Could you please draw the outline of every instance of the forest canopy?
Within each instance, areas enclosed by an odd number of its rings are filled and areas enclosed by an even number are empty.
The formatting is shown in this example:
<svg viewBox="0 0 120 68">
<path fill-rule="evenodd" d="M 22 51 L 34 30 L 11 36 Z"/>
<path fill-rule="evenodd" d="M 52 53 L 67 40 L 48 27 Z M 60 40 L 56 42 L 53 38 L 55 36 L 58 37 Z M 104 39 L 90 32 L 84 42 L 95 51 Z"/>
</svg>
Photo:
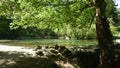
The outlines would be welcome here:
<svg viewBox="0 0 120 68">
<path fill-rule="evenodd" d="M 93 0 L 36 0 L 38 1 L 32 0 L 1 0 L 0 3 L 0 11 L 1 9 L 0 15 L 3 15 L 7 17 L 7 18 L 12 20 L 12 22 L 10 24 L 10 28 L 12 29 L 16 29 L 20 27 L 24 28 L 25 29 L 29 28 L 34 27 L 38 29 L 49 29 L 53 30 L 56 34 L 61 35 L 65 35 L 78 38 L 83 38 L 87 37 L 94 38 L 96 37 L 95 30 L 94 19 L 95 21 L 95 7 L 93 7 Z M 117 20 L 117 13 L 113 12 L 116 11 L 115 4 L 113 1 L 114 0 L 106 0 L 107 3 L 111 3 L 107 5 L 107 11 L 106 13 L 109 18 L 112 19 L 113 22 L 116 22 Z M 91 37 L 92 36 L 94 37 Z"/>
</svg>

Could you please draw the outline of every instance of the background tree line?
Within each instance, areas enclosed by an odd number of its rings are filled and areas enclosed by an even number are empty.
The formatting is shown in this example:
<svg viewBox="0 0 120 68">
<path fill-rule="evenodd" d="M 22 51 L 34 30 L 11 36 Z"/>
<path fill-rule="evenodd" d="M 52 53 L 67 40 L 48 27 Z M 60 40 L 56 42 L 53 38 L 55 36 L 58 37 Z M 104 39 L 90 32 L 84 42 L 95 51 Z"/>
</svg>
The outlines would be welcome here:
<svg viewBox="0 0 120 68">
<path fill-rule="evenodd" d="M 8 19 L 4 16 L 0 16 L 0 39 L 19 39 L 32 38 L 57 38 L 57 34 L 55 34 L 55 32 L 49 29 L 38 29 L 35 27 L 29 27 L 26 29 L 20 27 L 16 29 L 11 29 L 10 27 L 10 23 L 12 23 L 12 19 Z"/>
</svg>

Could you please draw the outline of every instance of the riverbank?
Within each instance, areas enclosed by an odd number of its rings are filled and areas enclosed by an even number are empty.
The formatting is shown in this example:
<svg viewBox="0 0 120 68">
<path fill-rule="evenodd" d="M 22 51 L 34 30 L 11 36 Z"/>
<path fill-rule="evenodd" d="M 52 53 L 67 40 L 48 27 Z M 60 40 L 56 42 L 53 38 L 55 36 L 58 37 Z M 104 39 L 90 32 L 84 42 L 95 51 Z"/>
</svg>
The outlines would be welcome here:
<svg viewBox="0 0 120 68">
<path fill-rule="evenodd" d="M 36 46 L 35 48 L 31 48 L 19 46 L 14 46 L 0 45 L 0 68 L 96 68 L 99 62 L 99 47 L 95 45 L 89 46 L 89 47 L 84 46 L 80 46 L 68 47 L 55 45 L 53 46 Z M 116 56 L 115 54 L 116 59 L 115 68 L 119 68 L 120 62 L 120 50 L 119 52 L 120 48 L 118 44 L 116 46 L 117 50 L 115 52 Z"/>
</svg>

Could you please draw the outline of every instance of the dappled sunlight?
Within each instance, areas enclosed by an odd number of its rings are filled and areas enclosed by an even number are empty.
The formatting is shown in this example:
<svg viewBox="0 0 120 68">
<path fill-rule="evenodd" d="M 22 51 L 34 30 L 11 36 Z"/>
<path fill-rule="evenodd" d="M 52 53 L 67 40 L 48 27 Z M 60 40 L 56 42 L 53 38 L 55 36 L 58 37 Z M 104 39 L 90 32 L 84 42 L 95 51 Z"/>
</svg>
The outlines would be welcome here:
<svg viewBox="0 0 120 68">
<path fill-rule="evenodd" d="M 4 45 L 0 45 L 0 51 L 5 52 L 11 52 L 9 53 L 14 52 L 22 52 L 34 55 L 35 53 L 35 51 L 33 49 L 20 46 L 10 46 Z"/>
<path fill-rule="evenodd" d="M 86 50 L 85 51 L 86 47 L 79 47 L 77 48 L 79 49 L 72 48 L 68 49 L 64 46 L 57 46 L 59 45 L 51 46 L 40 46 L 33 49 L 20 46 L 14 46 L 0 45 L 0 68 L 26 68 L 32 66 L 32 68 L 49 68 L 47 67 L 51 68 L 55 67 L 56 68 L 76 68 L 76 67 L 78 68 L 82 66 L 81 63 L 81 61 L 79 60 L 81 60 L 83 55 L 79 55 L 80 54 L 79 51 L 84 51 L 80 53 L 83 54 L 85 54 L 83 53 L 88 51 L 90 50 Z M 81 58 L 77 59 L 75 59 L 79 57 L 81 56 Z M 86 60 L 82 60 L 82 62 L 84 61 Z M 78 48 L 83 48 L 81 49 Z"/>
<path fill-rule="evenodd" d="M 116 43 L 120 43 L 120 39 L 115 39 L 114 42 Z"/>
</svg>

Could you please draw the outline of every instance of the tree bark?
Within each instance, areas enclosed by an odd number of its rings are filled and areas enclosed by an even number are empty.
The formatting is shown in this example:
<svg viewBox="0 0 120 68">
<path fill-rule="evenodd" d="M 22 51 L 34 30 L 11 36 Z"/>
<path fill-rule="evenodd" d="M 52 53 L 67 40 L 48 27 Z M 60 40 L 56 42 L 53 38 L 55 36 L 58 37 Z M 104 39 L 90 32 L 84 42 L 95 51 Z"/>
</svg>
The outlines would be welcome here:
<svg viewBox="0 0 120 68">
<path fill-rule="evenodd" d="M 103 0 L 95 0 L 96 15 L 96 30 L 97 34 L 98 44 L 100 48 L 100 52 L 99 59 L 100 59 L 98 68 L 115 68 L 113 67 L 114 65 L 114 51 L 113 38 L 112 34 L 110 30 L 109 23 L 107 20 L 107 18 L 105 14 L 105 10 L 106 6 L 107 6 L 105 1 Z"/>
</svg>

